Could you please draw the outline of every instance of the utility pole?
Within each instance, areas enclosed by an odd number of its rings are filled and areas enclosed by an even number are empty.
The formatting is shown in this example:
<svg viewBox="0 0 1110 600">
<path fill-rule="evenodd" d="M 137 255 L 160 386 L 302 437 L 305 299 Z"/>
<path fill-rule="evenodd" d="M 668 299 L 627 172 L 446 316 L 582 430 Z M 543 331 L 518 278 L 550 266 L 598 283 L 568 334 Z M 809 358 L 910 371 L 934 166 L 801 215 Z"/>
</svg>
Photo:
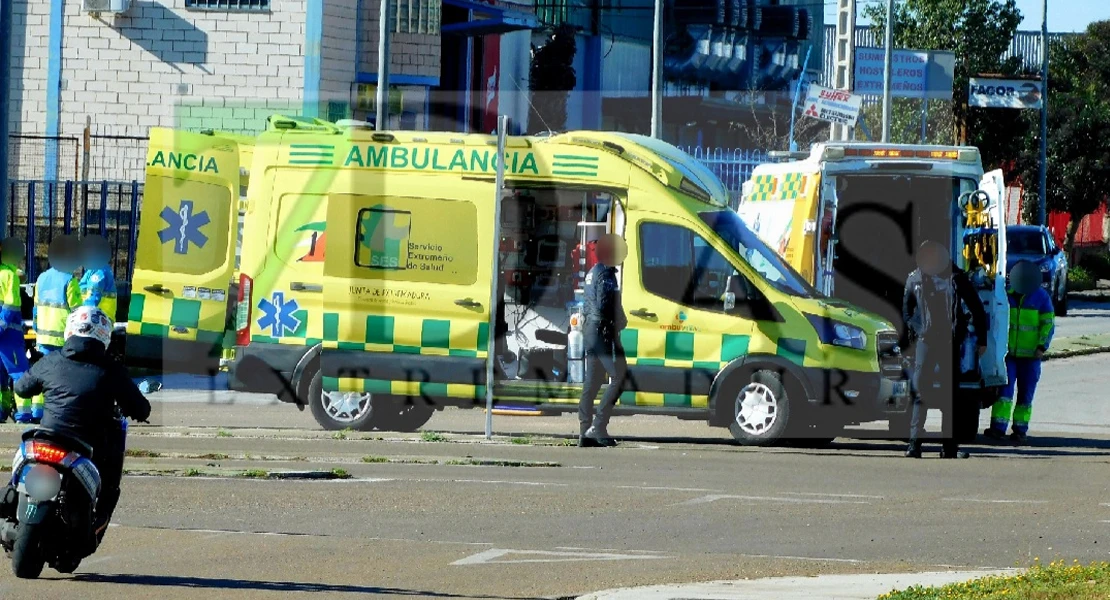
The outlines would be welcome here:
<svg viewBox="0 0 1110 600">
<path fill-rule="evenodd" d="M 834 87 L 839 90 L 851 91 L 853 86 L 852 82 L 854 65 L 856 20 L 857 10 L 856 0 L 838 0 L 835 47 L 834 51 L 835 57 Z M 854 138 L 854 131 L 842 124 L 834 123 L 831 129 L 831 139 L 837 141 L 847 141 Z"/>
<path fill-rule="evenodd" d="M 11 88 L 11 45 L 13 26 L 13 2 L 0 0 L 0 42 L 3 46 L 0 50 L 0 238 L 3 238 L 9 221 L 9 153 L 10 136 Z"/>
<path fill-rule="evenodd" d="M 887 0 L 886 7 L 884 62 L 883 97 L 882 108 L 883 112 L 882 131 L 882 142 L 886 143 L 890 142 L 891 98 L 892 70 L 893 40 L 893 23 L 894 13 L 893 8 L 894 0 Z"/>
<path fill-rule="evenodd" d="M 663 24 L 663 16 L 664 4 L 663 0 L 655 0 L 652 53 L 651 105 L 651 138 L 662 139 L 662 86 Z"/>
<path fill-rule="evenodd" d="M 391 0 L 380 0 L 379 21 L 378 68 L 378 74 L 376 94 L 376 113 L 375 130 L 382 131 L 388 128 L 389 108 L 388 109 L 389 89 L 390 43 L 391 34 L 390 11 Z"/>
<path fill-rule="evenodd" d="M 1042 53 L 1041 78 L 1043 86 L 1040 131 L 1040 159 L 1039 186 L 1040 190 L 1038 208 L 1038 224 L 1046 225 L 1047 173 L 1047 145 L 1048 123 L 1048 76 L 1049 54 L 1047 20 L 1047 12 L 1048 0 L 1044 0 L 1041 37 Z"/>
</svg>

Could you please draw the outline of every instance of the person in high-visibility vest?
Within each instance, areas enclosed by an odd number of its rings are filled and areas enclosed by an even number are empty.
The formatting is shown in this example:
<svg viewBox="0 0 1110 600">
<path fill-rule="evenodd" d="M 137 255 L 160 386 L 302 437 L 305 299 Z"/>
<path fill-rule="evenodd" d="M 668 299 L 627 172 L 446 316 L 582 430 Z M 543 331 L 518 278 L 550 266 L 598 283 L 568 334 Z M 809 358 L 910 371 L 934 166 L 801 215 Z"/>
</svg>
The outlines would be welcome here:
<svg viewBox="0 0 1110 600">
<path fill-rule="evenodd" d="M 1008 353 L 1006 359 L 1008 379 L 999 399 L 992 407 L 991 425 L 983 432 L 986 437 L 997 440 L 1003 439 L 1008 426 L 1012 427 L 1011 441 L 1020 444 L 1026 443 L 1035 392 L 1041 375 L 1041 364 L 1055 333 L 1055 313 L 1050 294 L 1042 286 L 1043 275 L 1037 265 L 1029 261 L 1023 260 L 1014 265 L 1010 273 Z"/>
<path fill-rule="evenodd" d="M 75 236 L 67 235 L 53 240 L 48 251 L 49 269 L 40 275 L 35 283 L 33 320 L 38 351 L 44 356 L 63 347 L 66 323 L 70 313 L 83 303 L 78 278 L 73 274 L 80 266 L 78 241 Z M 32 423 L 42 419 L 44 397 L 40 394 L 31 399 L 29 409 L 25 406 L 17 408 L 17 414 L 30 411 Z"/>
<path fill-rule="evenodd" d="M 29 368 L 23 323 L 19 266 L 25 258 L 25 248 L 21 239 L 9 237 L 0 242 L 0 360 L 4 373 L 0 375 L 5 381 L 9 376 L 13 382 L 17 382 Z M 0 421 L 6 421 L 9 414 L 15 415 L 17 422 L 30 423 L 31 413 L 16 414 L 16 406 L 30 405 L 29 399 L 18 397 L 6 384 L 0 396 Z"/>
<path fill-rule="evenodd" d="M 117 318 L 117 294 L 114 273 L 110 265 L 111 252 L 108 241 L 105 237 L 98 235 L 91 235 L 82 239 L 81 244 L 82 264 L 85 270 L 79 284 L 84 305 L 98 307 L 114 322 Z"/>
</svg>

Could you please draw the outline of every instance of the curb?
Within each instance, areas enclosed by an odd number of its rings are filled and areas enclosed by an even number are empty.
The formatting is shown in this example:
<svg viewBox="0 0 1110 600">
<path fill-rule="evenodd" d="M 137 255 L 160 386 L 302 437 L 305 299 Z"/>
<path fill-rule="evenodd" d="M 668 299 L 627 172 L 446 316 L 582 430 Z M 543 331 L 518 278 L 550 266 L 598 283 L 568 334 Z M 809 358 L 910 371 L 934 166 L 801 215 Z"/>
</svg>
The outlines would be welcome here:
<svg viewBox="0 0 1110 600">
<path fill-rule="evenodd" d="M 1050 352 L 1045 354 L 1044 361 L 1091 355 L 1110 352 L 1110 346 L 1099 346 L 1096 347 L 1058 352 Z"/>
<path fill-rule="evenodd" d="M 883 594 L 917 585 L 927 587 L 958 583 L 991 575 L 1016 575 L 1019 569 L 981 569 L 977 570 L 882 574 L 826 575 L 811 577 L 781 577 L 686 584 L 648 586 L 607 590 L 579 596 L 574 600 L 686 600 L 695 598 L 699 600 L 820 600 L 824 599 L 849 600 L 872 600 Z"/>
</svg>

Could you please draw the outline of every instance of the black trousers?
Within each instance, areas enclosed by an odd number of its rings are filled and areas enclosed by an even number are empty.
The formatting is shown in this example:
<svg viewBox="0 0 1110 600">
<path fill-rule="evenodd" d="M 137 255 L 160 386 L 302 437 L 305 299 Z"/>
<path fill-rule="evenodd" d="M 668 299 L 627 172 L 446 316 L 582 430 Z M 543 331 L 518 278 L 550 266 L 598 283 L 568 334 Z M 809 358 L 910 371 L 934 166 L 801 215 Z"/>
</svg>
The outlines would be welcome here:
<svg viewBox="0 0 1110 600">
<path fill-rule="evenodd" d="M 585 337 L 585 362 L 584 385 L 578 411 L 580 424 L 580 433 L 584 433 L 592 424 L 602 428 L 607 426 L 623 388 L 627 373 L 627 363 L 623 347 L 616 337 L 602 336 L 589 332 Z M 596 416 L 591 416 L 594 402 L 607 374 L 612 379 L 596 411 Z"/>
<path fill-rule="evenodd" d="M 94 516 L 94 528 L 98 541 L 102 540 L 120 497 L 120 490 L 125 456 L 122 433 L 115 436 L 107 436 L 94 445 L 92 461 L 99 471 L 101 482 L 101 490 L 96 504 Z"/>
<path fill-rule="evenodd" d="M 957 375 L 959 371 L 959 355 L 958 346 L 954 347 L 952 339 L 934 340 L 917 340 L 915 348 L 915 366 L 911 381 L 912 403 L 909 438 L 911 443 L 918 442 L 923 431 L 928 408 L 939 408 L 942 413 L 942 435 L 940 440 L 946 452 L 957 450 L 960 444 L 974 439 L 978 423 L 979 409 L 979 399 L 972 393 L 961 391 Z"/>
</svg>

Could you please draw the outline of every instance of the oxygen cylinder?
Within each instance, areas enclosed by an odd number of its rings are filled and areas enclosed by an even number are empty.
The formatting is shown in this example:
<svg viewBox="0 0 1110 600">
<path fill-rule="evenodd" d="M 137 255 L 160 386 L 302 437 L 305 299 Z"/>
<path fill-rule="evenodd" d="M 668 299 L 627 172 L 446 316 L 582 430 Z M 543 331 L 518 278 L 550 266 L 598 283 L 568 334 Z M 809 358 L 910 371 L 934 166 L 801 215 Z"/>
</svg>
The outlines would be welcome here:
<svg viewBox="0 0 1110 600">
<path fill-rule="evenodd" d="M 567 349 L 568 371 L 568 376 L 567 381 L 570 383 L 582 383 L 584 379 L 584 338 L 582 330 L 582 318 L 579 313 L 575 313 L 571 317 L 570 321 L 571 325 L 568 335 Z"/>
</svg>

